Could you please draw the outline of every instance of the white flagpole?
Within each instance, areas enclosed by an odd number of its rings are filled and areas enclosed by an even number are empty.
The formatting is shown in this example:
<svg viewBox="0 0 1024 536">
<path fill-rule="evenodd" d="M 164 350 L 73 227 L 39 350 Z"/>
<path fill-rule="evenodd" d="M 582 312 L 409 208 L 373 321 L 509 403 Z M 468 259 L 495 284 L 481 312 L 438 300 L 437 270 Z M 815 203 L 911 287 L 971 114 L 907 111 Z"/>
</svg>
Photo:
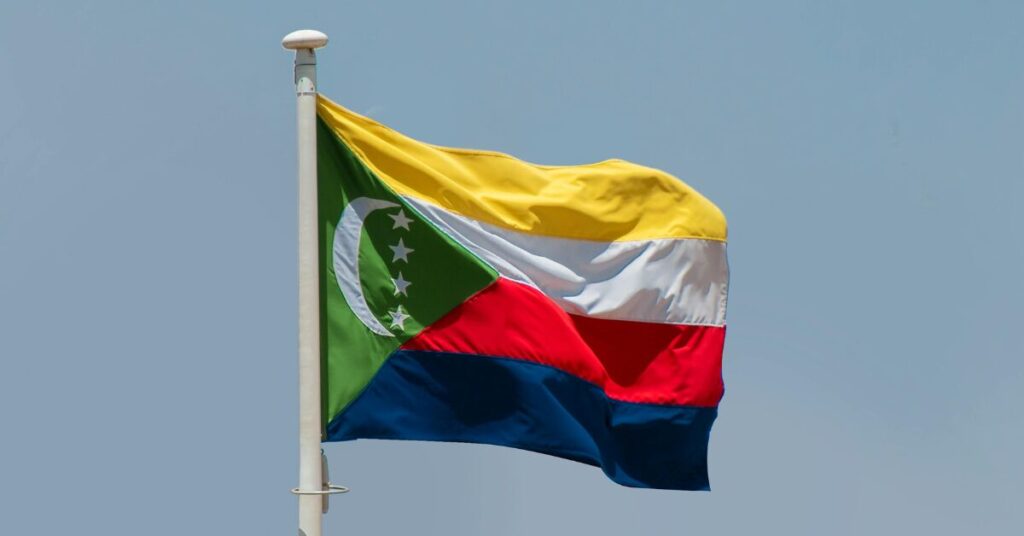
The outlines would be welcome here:
<svg viewBox="0 0 1024 536">
<path fill-rule="evenodd" d="M 297 97 L 298 171 L 298 197 L 299 363 L 299 487 L 293 491 L 299 496 L 299 536 L 322 536 L 322 512 L 327 486 L 322 474 L 321 437 L 319 298 L 316 118 L 316 58 L 314 50 L 325 46 L 328 40 L 325 34 L 312 30 L 301 30 L 288 34 L 282 41 L 283 47 L 295 51 L 295 78 Z"/>
</svg>

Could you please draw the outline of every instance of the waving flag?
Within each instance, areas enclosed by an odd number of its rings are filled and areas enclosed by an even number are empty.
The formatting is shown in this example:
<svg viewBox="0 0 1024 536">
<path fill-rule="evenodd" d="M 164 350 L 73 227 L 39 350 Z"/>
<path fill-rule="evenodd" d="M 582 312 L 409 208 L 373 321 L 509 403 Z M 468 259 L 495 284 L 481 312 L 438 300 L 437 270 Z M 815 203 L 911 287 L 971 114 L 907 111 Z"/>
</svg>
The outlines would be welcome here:
<svg viewBox="0 0 1024 536">
<path fill-rule="evenodd" d="M 707 443 L 723 390 L 721 370 L 728 277 L 725 219 L 718 209 L 693 189 L 664 172 L 615 159 L 584 166 L 536 166 L 499 153 L 443 148 L 418 142 L 320 97 L 318 143 L 324 425 L 326 442 L 368 438 L 488 443 L 535 451 L 598 466 L 614 481 L 627 486 L 675 489 L 708 489 Z"/>
</svg>

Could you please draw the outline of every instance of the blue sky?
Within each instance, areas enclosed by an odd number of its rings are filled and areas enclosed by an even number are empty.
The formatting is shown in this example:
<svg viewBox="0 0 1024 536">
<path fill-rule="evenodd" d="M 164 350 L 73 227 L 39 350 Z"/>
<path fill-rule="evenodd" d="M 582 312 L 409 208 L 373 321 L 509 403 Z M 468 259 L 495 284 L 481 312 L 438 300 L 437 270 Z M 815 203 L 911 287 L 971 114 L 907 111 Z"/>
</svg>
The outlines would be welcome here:
<svg viewBox="0 0 1024 536">
<path fill-rule="evenodd" d="M 80 2 L 6 2 L 0 9 L 0 353 L 0 505 L 0 533 L 292 534 L 295 526 L 296 392 L 294 105 L 290 56 L 279 39 L 294 28 L 316 27 L 332 37 L 320 58 L 320 89 L 333 99 L 421 139 L 440 144 L 501 150 L 538 163 L 566 164 L 620 157 L 668 170 L 716 201 L 729 218 L 732 279 L 724 372 L 727 390 L 711 440 L 712 493 L 661 492 L 618 488 L 593 468 L 539 455 L 487 446 L 362 441 L 327 445 L 335 479 L 356 491 L 334 502 L 326 534 L 918 534 L 1015 534 L 1024 524 L 1024 411 L 1024 281 L 1024 68 L 1024 5 L 1016 2 L 303 2 Z"/>
</svg>

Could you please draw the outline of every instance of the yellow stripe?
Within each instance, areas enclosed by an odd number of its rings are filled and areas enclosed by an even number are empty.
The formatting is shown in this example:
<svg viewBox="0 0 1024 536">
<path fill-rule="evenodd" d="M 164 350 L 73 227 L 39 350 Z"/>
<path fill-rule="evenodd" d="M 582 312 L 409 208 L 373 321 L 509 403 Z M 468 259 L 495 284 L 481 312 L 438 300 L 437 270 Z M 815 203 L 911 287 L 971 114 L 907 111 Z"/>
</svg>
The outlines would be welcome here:
<svg viewBox="0 0 1024 536">
<path fill-rule="evenodd" d="M 668 238 L 726 239 L 726 221 L 720 210 L 711 202 L 683 182 L 664 172 L 617 159 L 580 166 L 544 166 L 531 164 L 501 153 L 440 147 L 418 142 L 320 96 L 318 100 L 318 115 L 377 175 L 399 194 L 411 196 L 467 217 L 517 231 L 547 236 L 604 241 L 617 241 Z"/>
</svg>

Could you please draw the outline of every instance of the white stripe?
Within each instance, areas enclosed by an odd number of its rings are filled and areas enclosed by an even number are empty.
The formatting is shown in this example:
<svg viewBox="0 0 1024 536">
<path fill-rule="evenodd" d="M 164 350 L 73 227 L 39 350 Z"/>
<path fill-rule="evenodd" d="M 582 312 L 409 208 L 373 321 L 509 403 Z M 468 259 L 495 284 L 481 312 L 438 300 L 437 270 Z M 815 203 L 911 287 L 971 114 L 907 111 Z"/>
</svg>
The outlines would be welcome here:
<svg viewBox="0 0 1024 536">
<path fill-rule="evenodd" d="M 696 239 L 665 239 L 612 242 L 587 241 L 527 234 L 498 227 L 462 216 L 415 198 L 403 196 L 419 213 L 495 268 L 502 276 L 536 287 L 569 313 L 612 319 L 646 322 L 722 326 L 725 321 L 728 280 L 726 246 L 725 242 Z"/>
</svg>

